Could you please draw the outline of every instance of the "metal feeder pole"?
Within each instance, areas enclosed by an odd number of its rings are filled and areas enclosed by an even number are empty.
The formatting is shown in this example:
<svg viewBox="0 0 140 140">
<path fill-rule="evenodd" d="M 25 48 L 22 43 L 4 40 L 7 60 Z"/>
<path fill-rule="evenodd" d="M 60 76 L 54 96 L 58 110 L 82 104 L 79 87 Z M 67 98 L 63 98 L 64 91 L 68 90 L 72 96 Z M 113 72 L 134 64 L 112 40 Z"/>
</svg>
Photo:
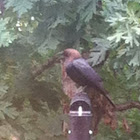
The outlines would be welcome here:
<svg viewBox="0 0 140 140">
<path fill-rule="evenodd" d="M 79 93 L 75 95 L 77 96 L 74 96 L 71 102 L 70 107 L 69 118 L 70 118 L 68 134 L 69 134 L 68 138 L 70 139 L 68 140 L 90 140 L 90 138 L 93 132 L 92 133 L 91 127 L 92 115 L 91 110 L 91 106 L 90 99 L 89 99 L 87 94 L 82 92 L 83 93 Z"/>
</svg>

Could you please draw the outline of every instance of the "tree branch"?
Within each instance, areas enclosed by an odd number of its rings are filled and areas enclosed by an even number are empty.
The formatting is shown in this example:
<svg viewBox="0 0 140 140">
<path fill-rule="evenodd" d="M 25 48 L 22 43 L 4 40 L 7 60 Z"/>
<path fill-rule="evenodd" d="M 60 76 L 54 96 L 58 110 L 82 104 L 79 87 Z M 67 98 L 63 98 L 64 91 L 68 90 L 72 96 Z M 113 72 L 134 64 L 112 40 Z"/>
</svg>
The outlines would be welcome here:
<svg viewBox="0 0 140 140">
<path fill-rule="evenodd" d="M 140 102 L 136 101 L 133 101 L 129 102 L 121 104 L 117 104 L 116 107 L 116 111 L 124 111 L 129 109 L 136 108 L 140 110 Z"/>
<path fill-rule="evenodd" d="M 53 66 L 60 61 L 60 57 L 56 54 L 53 58 L 48 59 L 45 63 L 41 65 L 36 69 L 32 71 L 32 77 L 33 79 L 40 75 L 41 74 L 47 69 Z"/>
</svg>

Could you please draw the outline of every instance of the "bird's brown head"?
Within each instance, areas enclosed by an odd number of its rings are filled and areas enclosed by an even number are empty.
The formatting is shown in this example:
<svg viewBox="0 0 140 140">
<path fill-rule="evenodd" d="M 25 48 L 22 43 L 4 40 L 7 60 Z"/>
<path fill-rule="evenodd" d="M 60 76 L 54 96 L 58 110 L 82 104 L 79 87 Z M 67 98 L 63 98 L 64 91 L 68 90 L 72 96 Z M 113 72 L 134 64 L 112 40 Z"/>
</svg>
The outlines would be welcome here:
<svg viewBox="0 0 140 140">
<path fill-rule="evenodd" d="M 63 54 L 64 58 L 64 60 L 68 60 L 71 61 L 75 59 L 81 58 L 81 54 L 76 50 L 71 48 L 67 48 L 69 49 L 64 50 Z"/>
</svg>

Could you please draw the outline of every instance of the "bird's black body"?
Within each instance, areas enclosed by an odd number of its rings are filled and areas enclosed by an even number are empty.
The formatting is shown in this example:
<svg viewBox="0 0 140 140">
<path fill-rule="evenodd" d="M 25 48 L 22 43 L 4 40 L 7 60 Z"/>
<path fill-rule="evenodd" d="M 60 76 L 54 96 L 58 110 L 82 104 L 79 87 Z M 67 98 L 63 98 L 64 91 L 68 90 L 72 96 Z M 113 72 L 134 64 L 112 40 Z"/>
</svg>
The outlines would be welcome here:
<svg viewBox="0 0 140 140">
<path fill-rule="evenodd" d="M 69 77 L 75 82 L 79 85 L 82 86 L 92 87 L 96 89 L 107 98 L 112 105 L 115 106 L 112 102 L 110 98 L 108 97 L 108 93 L 103 87 L 102 81 L 101 77 L 97 74 L 87 62 L 86 60 L 82 58 L 77 58 L 79 59 L 73 59 L 75 60 L 68 62 L 70 63 L 67 63 L 66 67 L 66 71 Z"/>
<path fill-rule="evenodd" d="M 66 71 L 69 77 L 78 84 L 82 86 L 91 86 L 95 85 L 99 87 L 100 87 L 100 86 L 102 82 L 101 78 L 100 77 L 90 66 L 86 61 L 85 59 L 81 58 L 77 59 L 76 59 L 69 63 L 66 67 Z"/>
</svg>

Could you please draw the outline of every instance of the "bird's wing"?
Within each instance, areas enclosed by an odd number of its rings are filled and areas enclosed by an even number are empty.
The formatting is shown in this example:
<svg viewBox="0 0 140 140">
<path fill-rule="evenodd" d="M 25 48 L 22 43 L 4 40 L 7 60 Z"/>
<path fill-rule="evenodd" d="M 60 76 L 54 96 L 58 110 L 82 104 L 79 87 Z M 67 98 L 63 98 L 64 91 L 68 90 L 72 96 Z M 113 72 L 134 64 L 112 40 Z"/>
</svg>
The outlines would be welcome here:
<svg viewBox="0 0 140 140">
<path fill-rule="evenodd" d="M 84 79 L 85 77 L 85 81 L 86 81 L 93 86 L 94 85 L 98 87 L 101 87 L 102 85 L 102 80 L 100 76 L 99 77 L 98 73 L 95 72 L 92 67 L 88 64 L 86 60 L 82 58 L 78 59 L 77 59 L 72 62 L 72 64 L 75 69 L 76 73 L 81 74 L 79 75 L 83 76 Z"/>
<path fill-rule="evenodd" d="M 101 94 L 105 96 L 112 106 L 115 107 L 114 103 L 113 103 L 108 95 L 108 93 L 103 87 L 102 80 L 101 78 L 84 59 L 80 58 L 81 59 L 76 59 L 74 60 L 69 64 L 67 68 L 67 72 L 71 79 L 80 85 L 86 85 L 94 88 L 100 91 Z"/>
</svg>

